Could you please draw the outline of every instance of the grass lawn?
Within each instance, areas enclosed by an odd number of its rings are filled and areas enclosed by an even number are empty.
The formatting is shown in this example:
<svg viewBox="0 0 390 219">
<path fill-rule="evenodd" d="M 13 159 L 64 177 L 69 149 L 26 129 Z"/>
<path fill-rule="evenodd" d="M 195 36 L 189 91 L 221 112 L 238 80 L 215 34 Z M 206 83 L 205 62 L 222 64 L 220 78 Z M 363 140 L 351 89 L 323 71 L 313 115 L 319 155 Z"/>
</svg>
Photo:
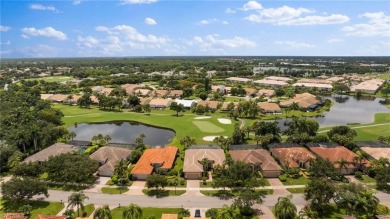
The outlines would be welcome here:
<svg viewBox="0 0 390 219">
<path fill-rule="evenodd" d="M 232 124 L 222 124 L 218 122 L 217 118 L 226 117 L 226 114 L 217 112 L 208 114 L 211 118 L 206 121 L 194 120 L 195 117 L 200 116 L 186 111 L 183 116 L 176 117 L 174 112 L 171 110 L 154 110 L 148 115 L 139 113 L 129 112 L 128 110 L 124 110 L 121 112 L 99 110 L 96 106 L 92 106 L 91 109 L 80 108 L 77 106 L 71 106 L 59 104 L 53 104 L 54 108 L 60 109 L 64 113 L 65 117 L 63 118 L 64 126 L 68 127 L 72 126 L 76 123 L 85 123 L 102 122 L 119 120 L 141 122 L 147 124 L 171 129 L 175 130 L 176 135 L 170 144 L 182 148 L 178 140 L 186 135 L 196 138 L 197 144 L 210 144 L 202 138 L 208 135 L 217 133 L 220 135 L 230 136 L 233 131 L 234 125 L 236 123 L 241 123 L 238 121 L 233 121 Z"/>
<path fill-rule="evenodd" d="M 86 212 L 86 215 L 87 217 L 90 216 L 95 209 L 94 205 L 93 204 L 89 204 L 89 205 L 84 206 L 84 212 Z M 77 211 L 76 214 L 77 216 Z M 81 210 L 80 211 L 81 213 Z"/>
<path fill-rule="evenodd" d="M 225 99 L 226 102 L 236 102 L 245 101 L 245 98 L 241 97 L 240 99 L 240 97 L 232 96 L 226 96 Z"/>
<path fill-rule="evenodd" d="M 46 82 L 59 82 L 70 81 L 74 79 L 73 77 L 63 76 L 51 76 L 49 77 L 45 77 L 35 78 L 25 79 L 26 81 L 39 80 L 37 81 L 41 80 L 44 80 Z"/>
<path fill-rule="evenodd" d="M 126 188 L 120 188 L 122 189 L 116 188 L 104 187 L 101 189 L 102 193 L 107 194 L 121 194 L 128 191 L 130 189 Z"/>
<path fill-rule="evenodd" d="M 358 179 L 360 182 L 365 183 L 376 183 L 376 180 L 375 179 L 370 177 L 367 175 L 363 175 L 363 179 Z"/>
<path fill-rule="evenodd" d="M 31 218 L 34 218 L 39 214 L 55 215 L 59 212 L 64 208 L 64 204 L 62 203 L 56 202 L 36 201 L 30 201 L 29 203 L 32 207 Z M 0 199 L 0 217 L 2 217 L 6 212 L 4 209 L 4 205 L 7 203 L 3 202 L 5 201 Z M 10 212 L 17 212 L 18 208 L 20 207 L 24 205 L 25 204 L 19 203 L 21 205 L 18 205 L 7 211 Z"/>
<path fill-rule="evenodd" d="M 224 129 L 208 121 L 193 121 L 193 124 L 197 126 L 201 132 L 208 133 L 219 133 L 224 131 Z"/>
<path fill-rule="evenodd" d="M 284 186 L 285 185 L 306 185 L 310 180 L 310 179 L 303 177 L 297 178 L 299 179 L 295 179 L 288 177 L 287 176 L 287 180 L 284 182 L 282 182 Z"/>
<path fill-rule="evenodd" d="M 201 181 L 199 181 L 201 189 L 202 188 L 212 188 L 213 186 L 212 187 L 213 183 L 211 182 L 206 182 L 206 184 L 205 184 Z"/>
<path fill-rule="evenodd" d="M 157 218 L 161 218 L 161 217 L 163 213 L 168 214 L 177 214 L 180 210 L 180 208 L 142 208 L 143 214 L 142 219 L 146 218 L 150 216 L 154 216 Z M 112 216 L 112 218 L 116 219 L 117 218 L 122 218 L 124 207 L 119 207 L 111 210 Z"/>
<path fill-rule="evenodd" d="M 145 195 L 152 196 L 156 196 L 157 198 L 171 196 L 179 196 L 185 193 L 187 191 L 183 190 L 176 190 L 176 193 L 175 190 L 163 190 L 147 189 L 143 189 L 142 191 Z"/>
<path fill-rule="evenodd" d="M 287 188 L 287 190 L 291 193 L 304 193 L 305 188 Z"/>
</svg>

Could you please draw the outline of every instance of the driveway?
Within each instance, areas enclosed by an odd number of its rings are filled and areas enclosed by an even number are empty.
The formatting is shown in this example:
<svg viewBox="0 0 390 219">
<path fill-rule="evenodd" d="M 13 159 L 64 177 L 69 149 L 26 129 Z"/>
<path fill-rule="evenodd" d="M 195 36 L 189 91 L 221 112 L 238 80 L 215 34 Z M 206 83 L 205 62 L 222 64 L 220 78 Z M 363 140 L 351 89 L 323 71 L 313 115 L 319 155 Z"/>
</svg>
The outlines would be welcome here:
<svg viewBox="0 0 390 219">
<path fill-rule="evenodd" d="M 107 186 L 107 182 L 112 178 L 109 177 L 100 177 L 96 180 L 95 184 L 94 184 L 89 188 L 83 191 L 90 192 L 102 193 L 101 192 L 101 190 L 102 188 Z"/>
<path fill-rule="evenodd" d="M 187 180 L 187 188 L 186 186 L 187 192 L 180 196 L 194 196 L 198 197 L 200 196 L 204 196 L 200 191 L 200 181 L 198 180 Z"/>
<path fill-rule="evenodd" d="M 271 186 L 274 191 L 273 195 L 285 196 L 290 195 L 290 193 L 284 186 L 281 181 L 277 178 L 271 178 L 266 180 L 270 181 L 269 182 Z"/>
<path fill-rule="evenodd" d="M 128 191 L 122 194 L 135 195 L 145 195 L 142 191 L 144 188 L 145 190 L 146 181 L 133 181 L 132 185 L 129 187 L 129 191 Z"/>
</svg>

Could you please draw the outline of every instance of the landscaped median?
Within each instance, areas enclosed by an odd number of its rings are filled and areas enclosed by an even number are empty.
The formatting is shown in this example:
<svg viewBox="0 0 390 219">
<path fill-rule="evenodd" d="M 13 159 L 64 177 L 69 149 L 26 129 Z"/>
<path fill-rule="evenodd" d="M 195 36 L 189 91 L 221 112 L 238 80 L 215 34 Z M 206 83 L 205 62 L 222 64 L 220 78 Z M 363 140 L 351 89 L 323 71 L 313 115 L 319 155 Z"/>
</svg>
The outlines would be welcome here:
<svg viewBox="0 0 390 219">
<path fill-rule="evenodd" d="M 219 197 L 223 196 L 228 197 L 234 197 L 238 195 L 239 195 L 239 191 L 227 190 L 200 190 L 201 193 L 207 196 L 214 196 Z M 265 191 L 263 192 L 267 195 L 272 195 L 274 192 L 274 190 L 272 189 L 256 189 L 256 191 Z"/>
</svg>

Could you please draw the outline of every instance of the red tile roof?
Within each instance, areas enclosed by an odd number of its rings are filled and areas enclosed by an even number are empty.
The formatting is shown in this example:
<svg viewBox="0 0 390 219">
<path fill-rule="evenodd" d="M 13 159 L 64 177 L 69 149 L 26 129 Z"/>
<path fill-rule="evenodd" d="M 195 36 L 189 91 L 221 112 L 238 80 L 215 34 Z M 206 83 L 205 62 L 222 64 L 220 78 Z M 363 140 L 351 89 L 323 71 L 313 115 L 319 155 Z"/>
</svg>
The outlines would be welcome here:
<svg viewBox="0 0 390 219">
<path fill-rule="evenodd" d="M 290 148 L 271 148 L 270 150 L 274 156 L 276 156 L 280 161 L 282 163 L 286 166 L 286 161 L 288 161 L 290 167 L 294 168 L 298 168 L 299 166 L 299 162 L 306 162 L 310 160 L 311 159 L 315 159 L 315 156 L 309 151 L 306 148 L 302 147 L 292 147 Z"/>
<path fill-rule="evenodd" d="M 153 168 L 152 164 L 160 164 L 162 165 L 158 168 L 167 169 L 171 169 L 173 166 L 174 161 L 178 150 L 178 148 L 173 146 L 168 146 L 164 148 L 160 148 L 146 149 L 141 157 L 134 167 L 131 172 L 131 174 L 150 174 L 153 172 Z"/>
<path fill-rule="evenodd" d="M 343 158 L 349 163 L 348 168 L 353 168 L 354 166 L 354 161 L 353 159 L 358 155 L 353 152 L 342 146 L 330 147 L 323 147 L 319 146 L 321 147 L 310 147 L 311 152 L 312 151 L 319 156 L 325 159 L 329 159 L 334 165 L 337 169 L 338 168 L 338 164 L 336 163 L 339 159 Z"/>
</svg>

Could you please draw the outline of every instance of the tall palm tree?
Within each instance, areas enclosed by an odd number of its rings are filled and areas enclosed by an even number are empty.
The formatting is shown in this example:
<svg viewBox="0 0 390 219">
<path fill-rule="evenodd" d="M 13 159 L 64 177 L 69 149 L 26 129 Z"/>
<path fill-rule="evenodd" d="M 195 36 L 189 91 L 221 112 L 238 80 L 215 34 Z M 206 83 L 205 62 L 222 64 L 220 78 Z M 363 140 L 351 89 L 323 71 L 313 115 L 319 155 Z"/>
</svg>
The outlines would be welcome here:
<svg viewBox="0 0 390 219">
<path fill-rule="evenodd" d="M 279 196 L 278 201 L 275 206 L 275 216 L 279 219 L 293 219 L 296 215 L 297 209 L 295 205 L 291 202 L 292 196 L 290 195 L 291 196 L 284 197 L 280 197 Z"/>
<path fill-rule="evenodd" d="M 112 217 L 111 210 L 110 210 L 108 205 L 105 205 L 101 207 L 96 209 L 93 216 L 94 219 L 112 219 Z"/>
<path fill-rule="evenodd" d="M 224 205 L 222 209 L 219 209 L 217 215 L 216 219 L 236 219 L 240 217 L 240 213 L 238 208 L 235 206 L 234 205 L 230 206 Z"/>
<path fill-rule="evenodd" d="M 129 206 L 125 207 L 124 211 L 123 212 L 123 219 L 141 219 L 142 217 L 142 210 L 139 206 L 134 204 L 130 204 Z"/>
<path fill-rule="evenodd" d="M 69 207 L 73 208 L 75 206 L 77 207 L 77 211 L 79 217 L 80 216 L 80 212 L 79 211 L 81 207 L 82 211 L 84 209 L 84 205 L 83 203 L 85 199 L 90 199 L 82 192 L 75 192 L 77 193 L 72 193 L 68 198 L 68 204 L 69 202 L 68 209 Z"/>
<path fill-rule="evenodd" d="M 73 142 L 73 139 L 78 135 L 76 133 L 72 131 L 72 132 L 69 133 L 69 136 Z"/>
<path fill-rule="evenodd" d="M 340 174 L 342 173 L 342 169 L 347 168 L 348 164 L 348 161 L 343 158 L 338 159 L 340 160 L 335 161 L 336 165 L 337 163 L 340 170 Z"/>
</svg>

